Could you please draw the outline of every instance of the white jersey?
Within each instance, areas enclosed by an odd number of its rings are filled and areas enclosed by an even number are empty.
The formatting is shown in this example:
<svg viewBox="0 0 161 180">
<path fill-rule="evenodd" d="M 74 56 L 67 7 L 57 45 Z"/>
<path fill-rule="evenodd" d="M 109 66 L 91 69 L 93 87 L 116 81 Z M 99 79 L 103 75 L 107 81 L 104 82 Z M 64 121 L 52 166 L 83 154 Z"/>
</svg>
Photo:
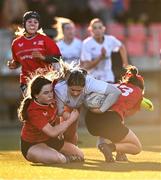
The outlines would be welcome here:
<svg viewBox="0 0 161 180">
<path fill-rule="evenodd" d="M 67 44 L 63 41 L 65 40 L 61 40 L 57 42 L 57 46 L 59 47 L 63 60 L 69 63 L 73 62 L 71 61 L 79 62 L 81 53 L 82 44 L 81 40 L 77 39 L 79 38 L 74 38 L 72 42 L 69 44 Z"/>
<path fill-rule="evenodd" d="M 89 71 L 90 74 L 97 79 L 98 79 L 109 82 L 108 81 L 114 82 L 114 75 L 112 69 L 111 55 L 113 51 L 119 50 L 122 44 L 119 40 L 112 36 L 106 35 L 104 35 L 104 40 L 102 44 L 99 44 L 93 37 L 89 37 L 87 38 L 83 41 L 81 57 L 81 61 L 91 61 L 96 58 L 101 54 L 101 49 L 104 48 L 105 48 L 106 52 L 106 59 L 102 61 L 95 67 Z"/>
<path fill-rule="evenodd" d="M 107 94 L 107 89 L 109 84 L 103 81 L 97 80 L 92 77 L 88 75 L 86 77 L 86 84 L 83 91 L 78 97 L 74 97 L 70 96 L 69 92 L 68 91 L 68 86 L 66 82 L 67 81 L 62 81 L 57 83 L 54 90 L 55 90 L 57 102 L 58 112 L 60 116 L 63 113 L 65 105 L 72 108 L 79 108 L 83 103 L 86 95 L 90 94 L 92 92 L 96 92 L 102 94 Z"/>
</svg>

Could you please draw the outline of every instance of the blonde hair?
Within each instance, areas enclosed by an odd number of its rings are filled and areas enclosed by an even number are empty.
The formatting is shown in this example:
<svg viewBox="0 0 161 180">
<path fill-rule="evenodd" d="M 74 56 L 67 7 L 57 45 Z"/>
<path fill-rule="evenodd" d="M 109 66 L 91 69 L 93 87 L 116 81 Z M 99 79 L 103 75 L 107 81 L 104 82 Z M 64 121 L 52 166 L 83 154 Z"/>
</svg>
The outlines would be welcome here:
<svg viewBox="0 0 161 180">
<path fill-rule="evenodd" d="M 91 31 L 93 24 L 97 23 L 101 23 L 104 27 L 103 21 L 102 20 L 98 18 L 95 18 L 91 20 L 88 27 L 88 30 Z"/>
<path fill-rule="evenodd" d="M 16 36 L 23 36 L 26 32 L 25 33 L 25 28 L 19 27 L 18 28 L 15 33 Z M 36 32 L 43 35 L 47 35 L 43 32 L 43 29 L 41 28 Z"/>
<path fill-rule="evenodd" d="M 61 17 L 55 17 L 56 22 L 57 23 L 53 25 L 54 29 L 55 27 L 57 31 L 57 36 L 55 38 L 56 41 L 63 39 L 64 35 L 63 30 L 63 25 L 68 24 L 73 24 L 74 26 L 74 22 L 71 20 L 67 18 Z"/>
</svg>

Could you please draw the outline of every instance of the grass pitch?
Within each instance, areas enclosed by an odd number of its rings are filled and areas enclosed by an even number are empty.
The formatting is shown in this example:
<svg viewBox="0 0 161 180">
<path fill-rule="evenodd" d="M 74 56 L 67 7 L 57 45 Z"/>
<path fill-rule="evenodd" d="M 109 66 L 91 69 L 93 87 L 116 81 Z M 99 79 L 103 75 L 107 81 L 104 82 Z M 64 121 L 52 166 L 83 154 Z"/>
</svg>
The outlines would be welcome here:
<svg viewBox="0 0 161 180">
<path fill-rule="evenodd" d="M 16 130 L 1 130 L 0 133 L 0 180 L 39 180 L 43 179 L 48 180 L 76 180 L 91 180 L 89 179 L 98 180 L 117 180 L 161 180 L 161 130 L 159 126 L 155 126 L 147 125 L 148 126 L 136 127 L 131 127 L 132 130 L 134 130 L 140 139 L 143 145 L 143 151 L 138 155 L 128 155 L 129 163 L 124 163 L 118 162 L 107 164 L 109 163 L 104 162 L 104 159 L 102 155 L 95 147 L 96 138 L 88 134 L 88 132 L 84 129 L 79 129 L 79 140 L 80 138 L 79 147 L 84 151 L 86 159 L 84 163 L 75 163 L 60 165 L 57 164 L 48 166 L 40 164 L 34 164 L 26 161 L 21 154 L 19 150 L 19 136 L 20 132 Z"/>
</svg>

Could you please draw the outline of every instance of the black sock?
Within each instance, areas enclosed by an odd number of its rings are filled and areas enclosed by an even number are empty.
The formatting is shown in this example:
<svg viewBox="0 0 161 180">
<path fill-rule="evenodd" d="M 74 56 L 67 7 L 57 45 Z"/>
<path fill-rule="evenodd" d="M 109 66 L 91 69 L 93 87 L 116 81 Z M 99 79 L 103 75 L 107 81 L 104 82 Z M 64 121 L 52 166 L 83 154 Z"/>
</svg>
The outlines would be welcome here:
<svg viewBox="0 0 161 180">
<path fill-rule="evenodd" d="M 112 143 L 108 144 L 108 145 L 110 148 L 112 152 L 116 151 L 116 145 Z"/>
</svg>

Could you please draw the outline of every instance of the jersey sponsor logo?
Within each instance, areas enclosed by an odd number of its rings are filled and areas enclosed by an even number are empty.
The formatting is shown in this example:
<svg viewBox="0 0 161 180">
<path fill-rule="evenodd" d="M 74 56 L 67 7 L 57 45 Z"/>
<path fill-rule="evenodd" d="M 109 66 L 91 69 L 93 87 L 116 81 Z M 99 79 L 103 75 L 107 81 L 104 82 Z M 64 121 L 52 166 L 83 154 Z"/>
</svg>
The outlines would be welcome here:
<svg viewBox="0 0 161 180">
<path fill-rule="evenodd" d="M 42 48 L 30 48 L 32 49 L 28 49 L 22 50 L 17 52 L 16 55 L 18 55 L 22 53 L 26 53 L 36 51 L 44 51 L 46 49 Z"/>
<path fill-rule="evenodd" d="M 32 55 L 23 55 L 25 56 L 21 56 L 20 59 L 23 60 L 28 59 L 32 59 Z"/>
<path fill-rule="evenodd" d="M 38 40 L 40 41 L 35 41 L 34 40 L 33 45 L 44 45 L 44 41 L 42 40 Z"/>
</svg>

